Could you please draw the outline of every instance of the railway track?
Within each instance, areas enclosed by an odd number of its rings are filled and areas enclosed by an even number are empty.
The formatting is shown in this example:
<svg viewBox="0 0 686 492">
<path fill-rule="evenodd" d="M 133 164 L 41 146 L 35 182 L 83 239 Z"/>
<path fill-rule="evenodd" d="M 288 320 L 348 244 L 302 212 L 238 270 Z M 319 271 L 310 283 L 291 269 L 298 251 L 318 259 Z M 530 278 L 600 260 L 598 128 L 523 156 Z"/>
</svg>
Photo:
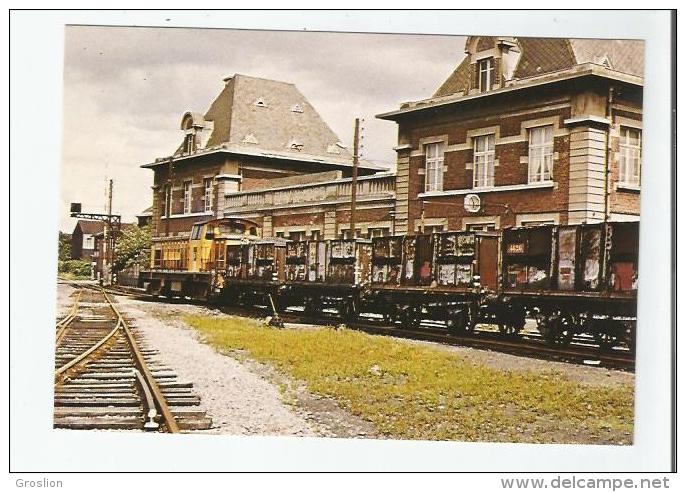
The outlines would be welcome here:
<svg viewBox="0 0 686 492">
<path fill-rule="evenodd" d="M 358 322 L 345 322 L 347 327 L 373 334 L 428 341 L 493 351 L 534 358 L 631 371 L 635 368 L 635 355 L 628 351 L 602 351 L 598 348 L 580 340 L 565 346 L 554 347 L 549 345 L 539 336 L 533 334 L 504 338 L 491 331 L 482 331 L 470 336 L 461 336 L 448 333 L 445 328 L 424 325 L 414 329 L 408 329 L 395 325 L 390 325 L 379 322 Z M 340 319 L 333 316 L 313 317 L 287 311 L 279 314 L 284 321 L 294 323 L 323 324 L 342 323 Z M 221 306 L 223 311 L 232 314 L 254 317 L 257 313 L 263 314 L 264 310 L 257 308 Z M 118 289 L 117 294 L 130 295 L 140 299 L 153 300 L 151 295 Z M 187 301 L 171 301 L 175 302 L 189 302 Z"/>
<path fill-rule="evenodd" d="M 146 345 L 130 322 L 119 312 L 109 295 L 102 289 L 79 286 L 74 304 L 66 316 L 56 323 L 56 337 L 54 403 L 54 427 L 73 429 L 145 430 L 172 433 L 195 430 L 205 430 L 211 428 L 211 421 L 200 407 L 200 400 L 192 391 L 192 383 L 179 381 L 175 373 L 156 359 L 157 352 Z"/>
</svg>

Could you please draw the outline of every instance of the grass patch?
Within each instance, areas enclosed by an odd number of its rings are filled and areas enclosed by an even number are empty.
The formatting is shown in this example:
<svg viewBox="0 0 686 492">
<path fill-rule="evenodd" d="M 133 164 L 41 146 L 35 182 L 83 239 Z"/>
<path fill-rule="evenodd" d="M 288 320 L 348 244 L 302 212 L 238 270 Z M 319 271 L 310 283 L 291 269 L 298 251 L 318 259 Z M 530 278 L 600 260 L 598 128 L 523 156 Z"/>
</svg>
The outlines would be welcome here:
<svg viewBox="0 0 686 492">
<path fill-rule="evenodd" d="M 58 275 L 58 279 L 61 280 L 91 280 L 91 278 L 90 274 L 86 275 L 77 274 L 70 272 L 60 272 Z"/>
<path fill-rule="evenodd" d="M 221 351 L 242 351 L 258 361 L 271 364 L 291 377 L 305 382 L 311 392 L 334 398 L 347 410 L 373 423 L 381 433 L 393 438 L 443 440 L 581 443 L 631 443 L 633 428 L 633 387 L 629 385 L 618 387 L 590 386 L 566 379 L 563 374 L 555 372 L 512 372 L 478 365 L 439 348 L 417 345 L 349 330 L 318 329 L 314 330 L 279 330 L 267 327 L 256 321 L 232 317 L 215 318 L 188 315 L 184 320 L 203 334 L 206 341 Z"/>
</svg>

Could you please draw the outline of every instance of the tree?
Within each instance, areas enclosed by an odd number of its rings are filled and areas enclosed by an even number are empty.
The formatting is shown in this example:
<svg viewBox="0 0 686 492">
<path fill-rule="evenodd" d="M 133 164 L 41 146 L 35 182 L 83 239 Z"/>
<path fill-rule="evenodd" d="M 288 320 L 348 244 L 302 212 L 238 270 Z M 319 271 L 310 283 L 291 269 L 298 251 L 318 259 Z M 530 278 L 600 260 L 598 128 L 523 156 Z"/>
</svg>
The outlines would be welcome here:
<svg viewBox="0 0 686 492">
<path fill-rule="evenodd" d="M 68 233 L 59 232 L 58 237 L 58 259 L 62 261 L 67 261 L 71 259 L 71 242 L 72 236 Z"/>
<path fill-rule="evenodd" d="M 151 245 L 151 229 L 149 225 L 143 227 L 139 227 L 134 225 L 123 229 L 116 240 L 113 264 L 114 271 L 117 272 L 130 267 L 135 264 L 148 264 Z"/>
</svg>

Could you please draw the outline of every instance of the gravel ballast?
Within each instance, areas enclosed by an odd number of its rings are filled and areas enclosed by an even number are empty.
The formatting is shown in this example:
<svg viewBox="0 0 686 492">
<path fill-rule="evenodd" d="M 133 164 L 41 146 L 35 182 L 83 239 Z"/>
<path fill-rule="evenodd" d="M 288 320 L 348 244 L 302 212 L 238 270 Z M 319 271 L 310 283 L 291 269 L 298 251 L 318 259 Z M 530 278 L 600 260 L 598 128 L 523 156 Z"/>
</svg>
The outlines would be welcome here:
<svg viewBox="0 0 686 492">
<path fill-rule="evenodd" d="M 118 296 L 119 306 L 128 316 L 136 319 L 136 325 L 151 347 L 159 350 L 159 359 L 176 371 L 180 379 L 194 383 L 194 391 L 201 399 L 202 404 L 213 421 L 212 433 L 244 435 L 312 436 L 317 435 L 305 419 L 282 401 L 279 390 L 275 385 L 255 374 L 233 358 L 218 353 L 211 347 L 201 342 L 195 331 L 187 327 L 172 311 L 180 311 L 177 306 L 149 305 L 142 309 L 141 302 Z M 195 306 L 183 306 L 183 311 L 209 311 Z M 153 309 L 163 315 L 162 320 L 149 312 Z"/>
</svg>

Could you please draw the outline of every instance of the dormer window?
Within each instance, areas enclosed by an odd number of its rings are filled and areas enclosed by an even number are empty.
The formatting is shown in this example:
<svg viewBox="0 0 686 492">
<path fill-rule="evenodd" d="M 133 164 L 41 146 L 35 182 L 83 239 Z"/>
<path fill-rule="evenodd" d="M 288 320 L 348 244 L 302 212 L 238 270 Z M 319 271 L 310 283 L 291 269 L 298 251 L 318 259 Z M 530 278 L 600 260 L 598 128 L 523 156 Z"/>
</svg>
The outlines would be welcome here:
<svg viewBox="0 0 686 492">
<path fill-rule="evenodd" d="M 485 92 L 490 90 L 492 86 L 493 82 L 494 74 L 494 59 L 491 57 L 482 59 L 477 62 L 478 78 L 478 87 L 480 92 Z"/>
<path fill-rule="evenodd" d="M 195 134 L 191 133 L 188 133 L 185 138 L 184 145 L 184 152 L 189 154 L 194 152 L 195 150 Z"/>
<path fill-rule="evenodd" d="M 267 107 L 267 105 L 264 99 L 265 98 L 259 98 L 254 102 L 255 106 L 262 107 Z"/>
<path fill-rule="evenodd" d="M 299 104 L 296 104 L 291 107 L 291 111 L 295 113 L 303 113 L 303 109 L 302 108 Z"/>
</svg>

